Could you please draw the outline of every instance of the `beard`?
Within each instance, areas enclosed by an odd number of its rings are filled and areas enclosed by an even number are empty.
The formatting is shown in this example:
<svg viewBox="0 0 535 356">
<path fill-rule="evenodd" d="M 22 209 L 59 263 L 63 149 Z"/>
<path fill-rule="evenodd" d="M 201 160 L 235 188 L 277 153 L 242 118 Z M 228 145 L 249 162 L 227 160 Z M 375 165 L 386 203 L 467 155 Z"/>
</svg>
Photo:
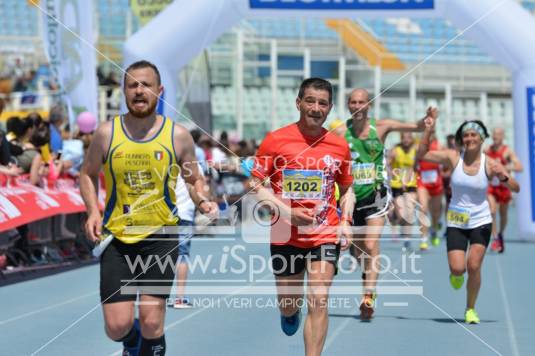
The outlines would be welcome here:
<svg viewBox="0 0 535 356">
<path fill-rule="evenodd" d="M 129 111 L 131 115 L 137 118 L 144 118 L 148 116 L 149 116 L 155 112 L 158 103 L 158 99 L 153 101 L 154 102 L 146 101 L 147 105 L 145 109 L 141 110 L 136 109 L 134 105 L 133 107 L 128 101 L 126 104 Z"/>
<path fill-rule="evenodd" d="M 364 110 L 356 110 L 352 113 L 352 118 L 354 118 L 358 120 L 361 120 L 366 118 L 367 114 Z"/>
</svg>

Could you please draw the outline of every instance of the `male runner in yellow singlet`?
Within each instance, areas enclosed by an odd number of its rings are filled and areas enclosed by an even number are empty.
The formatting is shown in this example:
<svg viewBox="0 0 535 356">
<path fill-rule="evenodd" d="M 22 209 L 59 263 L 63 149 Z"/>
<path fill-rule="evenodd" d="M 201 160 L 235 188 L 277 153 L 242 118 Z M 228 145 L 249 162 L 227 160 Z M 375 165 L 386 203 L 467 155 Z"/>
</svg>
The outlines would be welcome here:
<svg viewBox="0 0 535 356">
<path fill-rule="evenodd" d="M 203 197 L 203 182 L 197 168 L 192 137 L 185 128 L 156 113 L 156 107 L 163 90 L 159 73 L 155 65 L 146 61 L 138 61 L 129 66 L 125 72 L 123 90 L 129 112 L 103 124 L 97 130 L 88 151 L 80 176 L 82 195 L 87 207 L 88 219 L 85 227 L 88 239 L 97 242 L 104 234 L 115 237 L 100 258 L 100 291 L 107 337 L 124 344 L 123 355 L 165 355 L 164 321 L 165 313 L 165 302 L 171 289 L 178 252 L 176 235 L 158 234 L 158 230 L 166 226 L 176 226 L 178 222 L 175 206 L 175 189 L 178 173 L 195 188 L 190 194 L 197 207 L 204 213 L 215 213 L 218 207 Z M 103 218 L 99 212 L 97 196 L 98 177 L 104 165 L 106 189 L 106 204 Z M 140 296 L 139 321 L 134 319 L 137 292 Z"/>
</svg>

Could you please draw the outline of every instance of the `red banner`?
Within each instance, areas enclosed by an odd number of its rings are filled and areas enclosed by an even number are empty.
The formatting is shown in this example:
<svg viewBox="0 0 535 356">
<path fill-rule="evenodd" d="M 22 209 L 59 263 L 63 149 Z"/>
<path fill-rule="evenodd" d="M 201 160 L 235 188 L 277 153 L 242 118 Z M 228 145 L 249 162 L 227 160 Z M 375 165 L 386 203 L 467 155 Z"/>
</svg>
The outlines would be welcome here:
<svg viewBox="0 0 535 356">
<path fill-rule="evenodd" d="M 75 181 L 71 179 L 58 179 L 42 188 L 33 185 L 29 182 L 27 177 L 7 178 L 0 178 L 0 231 L 4 231 L 31 222 L 56 215 L 77 213 L 85 211 L 86 209 Z M 101 195 L 99 200 L 102 207 L 103 205 L 104 192 L 100 189 Z"/>
</svg>

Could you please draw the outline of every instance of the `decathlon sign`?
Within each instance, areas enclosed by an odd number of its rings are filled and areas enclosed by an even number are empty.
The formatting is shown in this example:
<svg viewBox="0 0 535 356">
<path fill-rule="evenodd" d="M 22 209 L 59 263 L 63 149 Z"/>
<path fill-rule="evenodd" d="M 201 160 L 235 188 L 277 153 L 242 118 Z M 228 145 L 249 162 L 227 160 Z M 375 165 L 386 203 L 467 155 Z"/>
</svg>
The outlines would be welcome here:
<svg viewBox="0 0 535 356">
<path fill-rule="evenodd" d="M 403 10 L 426 9 L 434 9 L 434 0 L 249 0 L 251 9 L 288 9 L 311 10 L 385 10 Z"/>
</svg>

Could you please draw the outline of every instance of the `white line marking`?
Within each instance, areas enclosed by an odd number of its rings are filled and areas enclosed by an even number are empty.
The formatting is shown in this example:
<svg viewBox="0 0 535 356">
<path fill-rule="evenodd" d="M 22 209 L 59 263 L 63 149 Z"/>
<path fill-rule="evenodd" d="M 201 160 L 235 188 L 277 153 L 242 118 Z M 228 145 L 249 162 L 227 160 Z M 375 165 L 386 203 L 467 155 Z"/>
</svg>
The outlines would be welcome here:
<svg viewBox="0 0 535 356">
<path fill-rule="evenodd" d="M 18 320 L 46 311 L 59 307 L 64 305 L 69 304 L 84 298 L 98 294 L 98 292 L 94 292 L 88 294 L 82 295 L 65 301 L 55 304 L 23 314 L 7 319 L 0 321 L 0 325 L 2 325 Z"/>
<path fill-rule="evenodd" d="M 499 260 L 500 260 L 500 256 L 496 256 L 495 261 L 496 261 L 498 280 L 500 288 L 501 295 L 503 302 L 506 317 L 507 329 L 511 346 L 513 356 L 519 356 L 520 354 L 518 349 L 518 345 L 516 339 L 515 332 L 508 300 L 505 290 L 501 267 Z"/>
<path fill-rule="evenodd" d="M 384 301 L 383 306 L 388 307 L 404 307 L 408 306 L 408 302 L 385 302 Z"/>
</svg>

